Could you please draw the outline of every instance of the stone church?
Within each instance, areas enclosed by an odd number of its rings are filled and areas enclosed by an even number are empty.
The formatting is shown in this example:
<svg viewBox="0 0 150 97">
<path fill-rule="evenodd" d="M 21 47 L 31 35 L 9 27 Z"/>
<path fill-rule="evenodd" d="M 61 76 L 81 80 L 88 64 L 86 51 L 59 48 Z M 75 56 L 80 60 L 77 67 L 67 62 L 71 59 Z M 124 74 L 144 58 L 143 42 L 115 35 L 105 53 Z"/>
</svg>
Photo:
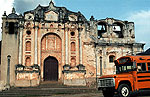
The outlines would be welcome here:
<svg viewBox="0 0 150 97">
<path fill-rule="evenodd" d="M 144 44 L 135 42 L 134 22 L 123 21 L 111 18 L 101 19 L 97 20 L 92 16 L 88 21 L 85 17 L 81 12 L 75 12 L 71 11 L 64 7 L 58 7 L 51 1 L 48 6 L 44 6 L 38 5 L 35 9 L 25 12 L 24 11 L 24 15 L 17 15 L 14 7 L 11 14 L 7 15 L 5 11 L 2 17 L 2 34 L 1 57 L 1 83 L 5 86 L 10 85 L 8 86 L 22 87 L 37 86 L 45 81 L 57 81 L 66 85 L 77 85 L 82 86 L 95 84 L 96 78 L 102 75 L 111 74 L 115 73 L 115 67 L 113 61 L 118 58 L 122 56 L 129 55 L 133 55 L 143 51 Z"/>
</svg>

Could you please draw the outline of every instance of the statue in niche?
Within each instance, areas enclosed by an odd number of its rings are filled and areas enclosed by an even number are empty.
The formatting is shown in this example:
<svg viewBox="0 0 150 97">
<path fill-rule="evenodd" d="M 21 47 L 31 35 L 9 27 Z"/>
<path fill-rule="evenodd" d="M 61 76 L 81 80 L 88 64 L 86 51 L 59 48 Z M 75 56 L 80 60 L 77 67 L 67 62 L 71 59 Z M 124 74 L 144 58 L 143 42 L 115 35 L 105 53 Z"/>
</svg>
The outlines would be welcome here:
<svg viewBox="0 0 150 97">
<path fill-rule="evenodd" d="M 76 66 L 76 60 L 73 56 L 73 58 L 71 58 L 71 65 L 70 63 L 71 69 L 69 70 L 78 70 L 78 68 Z"/>
</svg>

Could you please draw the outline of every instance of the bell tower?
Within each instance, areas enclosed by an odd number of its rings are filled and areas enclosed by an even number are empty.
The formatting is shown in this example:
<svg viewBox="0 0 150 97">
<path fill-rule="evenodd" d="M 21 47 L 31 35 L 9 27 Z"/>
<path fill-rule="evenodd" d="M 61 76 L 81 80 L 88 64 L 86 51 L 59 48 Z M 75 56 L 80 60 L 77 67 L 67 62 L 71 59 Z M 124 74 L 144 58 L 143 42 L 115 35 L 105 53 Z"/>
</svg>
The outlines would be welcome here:
<svg viewBox="0 0 150 97">
<path fill-rule="evenodd" d="M 20 16 L 17 15 L 15 9 L 16 8 L 12 8 L 12 13 L 8 15 L 7 16 L 5 11 L 2 17 L 2 42 L 1 55 L 2 53 L 1 62 L 1 80 L 3 81 L 4 87 L 9 88 L 9 87 L 14 85 L 15 81 L 15 65 L 18 64 L 18 46 L 19 40 L 18 42 L 19 30 L 19 22 Z"/>
</svg>

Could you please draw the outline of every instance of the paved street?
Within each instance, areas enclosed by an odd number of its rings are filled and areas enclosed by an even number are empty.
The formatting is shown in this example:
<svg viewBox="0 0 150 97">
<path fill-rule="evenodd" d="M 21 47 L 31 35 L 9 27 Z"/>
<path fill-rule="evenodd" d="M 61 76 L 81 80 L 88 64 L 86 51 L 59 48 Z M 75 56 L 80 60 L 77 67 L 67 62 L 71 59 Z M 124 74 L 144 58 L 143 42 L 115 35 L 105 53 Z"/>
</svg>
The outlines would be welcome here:
<svg viewBox="0 0 150 97">
<path fill-rule="evenodd" d="M 47 95 L 42 95 L 40 96 L 36 95 L 32 96 L 26 95 L 22 96 L 14 95 L 8 95 L 10 96 L 6 95 L 8 96 L 4 95 L 1 95 L 0 97 L 105 97 L 103 96 L 101 91 L 97 92 L 98 91 L 94 92 L 92 90 L 92 92 L 78 93 L 63 93 L 59 92 L 58 94 L 58 92 L 54 93 L 50 93 L 50 94 L 46 96 Z M 137 96 L 131 96 L 134 97 L 150 97 L 150 91 L 143 91 L 145 92 L 141 91 L 143 92 L 139 92 Z M 115 96 L 113 97 L 117 97 L 119 96 Z"/>
<path fill-rule="evenodd" d="M 75 94 L 63 95 L 65 94 L 61 95 L 57 95 L 47 96 L 48 97 L 104 97 L 101 92 L 97 93 L 98 92 L 94 93 L 87 93 Z M 142 91 L 138 93 L 140 94 L 138 94 L 135 96 L 135 95 L 131 97 L 149 97 L 150 97 L 150 91 L 149 90 L 147 91 Z M 115 97 L 117 97 L 116 95 Z M 45 96 L 44 95 L 44 97 L 45 97 Z"/>
<path fill-rule="evenodd" d="M 45 96 L 41 96 L 44 97 L 105 97 L 101 94 L 103 93 L 88 93 L 84 94 L 80 94 L 66 95 L 59 95 Z M 147 96 L 142 95 L 144 96 L 131 96 L 134 97 L 150 97 L 150 95 L 145 95 Z M 117 97 L 116 95 L 115 97 Z"/>
<path fill-rule="evenodd" d="M 59 95 L 47 96 L 50 97 L 103 97 L 102 93 L 82 93 L 84 94 L 79 94 L 67 95 Z"/>
</svg>

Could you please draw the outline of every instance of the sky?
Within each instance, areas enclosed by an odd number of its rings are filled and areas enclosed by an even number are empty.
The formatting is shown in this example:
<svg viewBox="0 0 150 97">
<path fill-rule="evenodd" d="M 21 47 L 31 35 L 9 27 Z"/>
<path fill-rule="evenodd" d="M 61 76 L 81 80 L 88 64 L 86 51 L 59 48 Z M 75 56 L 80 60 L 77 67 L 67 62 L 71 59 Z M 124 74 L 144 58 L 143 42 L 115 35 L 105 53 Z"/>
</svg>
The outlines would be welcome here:
<svg viewBox="0 0 150 97">
<path fill-rule="evenodd" d="M 111 18 L 122 20 L 125 21 L 134 22 L 135 24 L 135 32 L 136 42 L 141 43 L 146 43 L 144 50 L 145 48 L 145 50 L 149 48 L 150 48 L 150 37 L 149 39 L 150 33 L 150 0 L 53 0 L 56 6 L 62 7 L 66 7 L 68 9 L 72 11 L 78 12 L 79 11 L 89 20 L 92 15 L 94 16 L 94 18 L 98 20 L 108 18 L 106 17 Z M 0 0 L 0 18 L 4 12 L 5 10 L 7 14 L 11 13 L 12 6 L 13 8 L 14 6 L 18 14 L 23 14 L 23 12 L 30 10 L 35 9 L 39 4 L 43 6 L 48 6 L 50 0 Z M 1 23 L 1 18 L 0 20 L 0 25 Z M 0 26 L 1 28 L 1 24 Z M 0 31 L 1 33 L 1 29 Z M 1 40 L 1 36 L 0 38 Z"/>
</svg>

